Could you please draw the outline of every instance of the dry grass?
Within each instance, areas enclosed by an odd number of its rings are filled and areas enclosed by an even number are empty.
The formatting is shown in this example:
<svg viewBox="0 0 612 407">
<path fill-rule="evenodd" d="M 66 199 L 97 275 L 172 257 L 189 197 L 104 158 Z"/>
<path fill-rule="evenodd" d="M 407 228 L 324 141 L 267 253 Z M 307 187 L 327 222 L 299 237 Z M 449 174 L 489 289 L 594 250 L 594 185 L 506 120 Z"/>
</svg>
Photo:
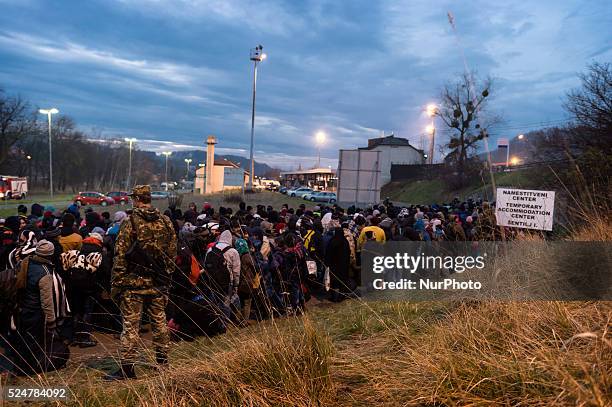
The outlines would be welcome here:
<svg viewBox="0 0 612 407">
<path fill-rule="evenodd" d="M 543 302 L 499 303 L 461 304 L 452 309 L 441 320 L 430 323 L 425 331 L 415 335 L 407 325 L 401 325 L 366 340 L 339 355 L 341 368 L 334 371 L 333 380 L 342 383 L 359 383 L 346 389 L 346 393 L 356 404 L 385 405 L 573 405 L 609 405 L 612 388 L 612 346 L 608 329 L 612 320 L 612 306 L 608 303 L 569 303 Z"/>
<path fill-rule="evenodd" d="M 189 405 L 226 406 L 246 405 L 267 406 L 413 405 L 418 406 L 471 405 L 576 405 L 609 406 L 612 401 L 612 303 L 558 302 L 493 302 L 449 303 L 365 302 L 353 300 L 337 305 L 313 309 L 308 317 L 271 321 L 220 337 L 179 344 L 171 352 L 171 368 L 160 372 L 151 369 L 139 368 L 139 380 L 109 384 L 100 381 L 101 373 L 90 369 L 67 370 L 47 375 L 43 381 L 47 384 L 68 383 L 75 394 L 70 404 L 81 406 L 185 406 Z"/>
</svg>

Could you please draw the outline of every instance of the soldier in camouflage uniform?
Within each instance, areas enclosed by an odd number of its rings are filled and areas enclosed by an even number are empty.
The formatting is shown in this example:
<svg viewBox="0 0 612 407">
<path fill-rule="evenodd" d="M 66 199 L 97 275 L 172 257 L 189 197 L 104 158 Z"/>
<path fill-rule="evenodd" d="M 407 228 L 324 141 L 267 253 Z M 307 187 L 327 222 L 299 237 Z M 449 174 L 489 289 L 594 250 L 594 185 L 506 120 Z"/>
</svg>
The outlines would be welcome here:
<svg viewBox="0 0 612 407">
<path fill-rule="evenodd" d="M 122 224 L 116 241 L 114 263 L 112 273 L 112 286 L 111 295 L 120 308 L 123 319 L 123 330 L 121 336 L 121 366 L 119 370 L 107 376 L 106 380 L 119 380 L 135 377 L 134 364 L 138 356 L 139 330 L 142 311 L 148 312 L 151 323 L 157 363 L 166 365 L 169 340 L 165 310 L 168 299 L 167 295 L 177 251 L 177 239 L 170 219 L 151 206 L 151 189 L 147 184 L 134 187 L 132 195 L 134 206 L 133 213 Z M 140 253 L 146 253 L 146 258 L 152 260 L 147 263 L 140 257 L 134 255 L 136 240 Z"/>
</svg>

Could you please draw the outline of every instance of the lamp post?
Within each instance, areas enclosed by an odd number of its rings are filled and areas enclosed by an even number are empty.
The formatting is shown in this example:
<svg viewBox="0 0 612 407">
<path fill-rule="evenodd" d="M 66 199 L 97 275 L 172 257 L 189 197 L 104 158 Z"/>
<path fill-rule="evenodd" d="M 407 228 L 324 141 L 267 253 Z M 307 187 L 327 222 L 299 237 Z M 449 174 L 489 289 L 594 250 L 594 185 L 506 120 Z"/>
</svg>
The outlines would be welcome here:
<svg viewBox="0 0 612 407">
<path fill-rule="evenodd" d="M 428 104 L 426 110 L 428 115 L 431 119 L 431 124 L 427 128 L 427 132 L 431 135 L 431 139 L 429 149 L 428 159 L 430 164 L 433 164 L 434 160 L 435 133 L 434 118 L 438 111 L 437 105 L 433 104 Z"/>
<path fill-rule="evenodd" d="M 165 157 L 165 190 L 168 191 L 168 161 L 169 157 L 172 153 L 172 152 L 167 151 L 162 153 Z"/>
<path fill-rule="evenodd" d="M 251 127 L 250 150 L 250 160 L 251 164 L 250 166 L 249 189 L 251 192 L 253 189 L 254 167 L 254 137 L 255 115 L 256 92 L 257 72 L 257 64 L 262 61 L 266 59 L 267 55 L 263 51 L 263 45 L 259 45 L 250 51 L 250 60 L 254 62 L 253 80 L 252 103 L 252 120 Z"/>
<path fill-rule="evenodd" d="M 317 169 L 318 168 L 320 168 L 321 145 L 326 141 L 326 134 L 322 131 L 318 131 L 315 135 L 315 139 L 317 147 L 318 153 Z"/>
<path fill-rule="evenodd" d="M 133 144 L 136 140 L 136 138 L 125 138 L 125 141 L 129 143 L 129 153 L 128 168 L 128 172 L 126 184 L 126 189 L 129 190 L 131 182 L 131 178 L 132 160 L 132 152 Z"/>
<path fill-rule="evenodd" d="M 189 175 L 190 165 L 191 161 L 192 163 L 192 159 L 187 159 L 188 158 L 184 159 L 184 160 L 187 165 L 187 171 L 185 179 L 186 182 L 187 180 Z"/>
<path fill-rule="evenodd" d="M 57 108 L 51 108 L 49 109 L 40 109 L 38 113 L 47 115 L 48 121 L 48 127 L 49 149 L 49 179 L 50 197 L 52 200 L 54 195 L 53 186 L 53 178 L 52 155 L 52 141 L 51 120 L 51 116 L 60 112 Z"/>
</svg>

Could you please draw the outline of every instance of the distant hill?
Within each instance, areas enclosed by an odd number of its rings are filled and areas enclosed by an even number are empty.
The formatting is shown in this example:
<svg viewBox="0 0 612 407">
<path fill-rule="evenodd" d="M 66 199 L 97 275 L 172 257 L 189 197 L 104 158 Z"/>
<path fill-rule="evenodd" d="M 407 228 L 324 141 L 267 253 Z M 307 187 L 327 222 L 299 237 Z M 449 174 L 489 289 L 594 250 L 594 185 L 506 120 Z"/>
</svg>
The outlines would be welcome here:
<svg viewBox="0 0 612 407">
<path fill-rule="evenodd" d="M 192 158 L 194 167 L 200 163 L 206 163 L 206 151 L 200 150 L 191 150 L 189 151 L 179 151 L 173 153 L 170 159 L 173 163 L 180 165 L 186 158 Z M 272 167 L 267 164 L 255 161 L 255 176 L 278 176 L 280 170 Z M 250 161 L 248 158 L 234 155 L 223 155 L 215 154 L 215 158 L 224 158 L 237 164 L 248 171 L 250 168 Z"/>
</svg>

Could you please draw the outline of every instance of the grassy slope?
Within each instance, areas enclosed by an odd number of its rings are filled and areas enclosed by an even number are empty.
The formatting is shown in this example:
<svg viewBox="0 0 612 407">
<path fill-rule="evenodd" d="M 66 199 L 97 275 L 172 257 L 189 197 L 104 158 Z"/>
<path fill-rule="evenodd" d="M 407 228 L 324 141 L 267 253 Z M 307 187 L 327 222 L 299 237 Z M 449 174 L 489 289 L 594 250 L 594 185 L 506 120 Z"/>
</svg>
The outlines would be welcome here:
<svg viewBox="0 0 612 407">
<path fill-rule="evenodd" d="M 450 192 L 442 180 L 436 179 L 422 181 L 404 182 L 393 182 L 384 186 L 381 195 L 384 197 L 388 196 L 393 200 L 405 203 L 413 204 L 419 204 L 449 202 L 455 197 L 459 197 L 463 199 L 470 197 L 482 197 L 489 200 L 492 195 L 492 191 L 489 174 L 485 174 L 485 179 L 477 179 L 472 183 L 464 188 Z M 495 173 L 495 179 L 498 187 L 532 188 L 541 189 L 543 185 L 551 183 L 553 179 L 553 174 L 548 170 L 544 170 L 540 172 L 535 172 L 531 169 L 517 171 L 504 173 Z"/>
<path fill-rule="evenodd" d="M 465 404 L 486 405 L 610 405 L 612 390 L 612 357 L 609 327 L 612 319 L 612 303 L 567 303 L 545 302 L 517 303 L 428 303 L 348 301 L 342 304 L 314 307 L 306 317 L 270 321 L 209 340 L 205 339 L 176 345 L 171 352 L 171 369 L 160 373 L 141 367 L 139 380 L 108 385 L 100 381 L 101 372 L 88 368 L 69 369 L 38 379 L 38 384 L 68 384 L 75 394 L 72 405 L 104 406 L 109 405 L 209 405 L 214 406 L 237 405 L 293 406 L 298 405 L 405 405 L 424 406 Z"/>
</svg>

